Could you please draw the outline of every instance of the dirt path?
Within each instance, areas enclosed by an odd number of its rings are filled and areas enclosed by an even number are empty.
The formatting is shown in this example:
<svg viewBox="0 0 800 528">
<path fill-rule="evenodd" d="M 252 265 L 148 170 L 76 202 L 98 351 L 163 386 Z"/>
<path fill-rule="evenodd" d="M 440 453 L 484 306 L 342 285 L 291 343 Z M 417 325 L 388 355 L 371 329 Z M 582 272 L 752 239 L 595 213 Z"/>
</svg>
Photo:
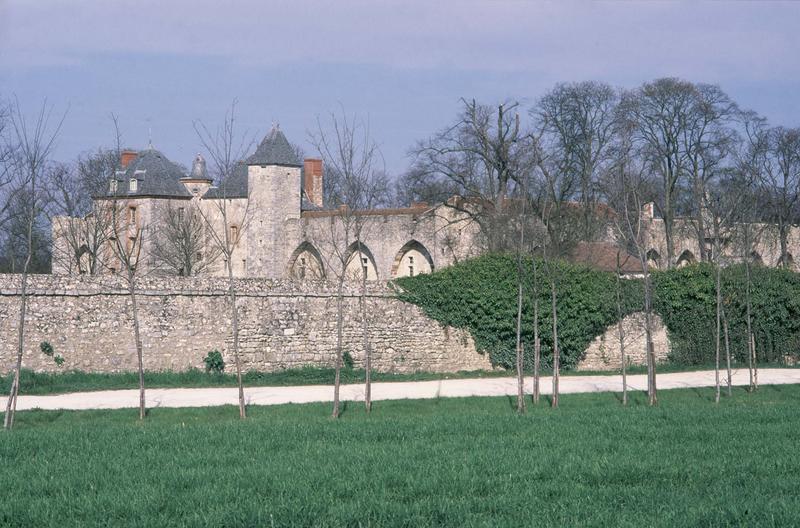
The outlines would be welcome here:
<svg viewBox="0 0 800 528">
<path fill-rule="evenodd" d="M 516 395 L 516 379 L 504 378 L 466 379 L 434 381 L 373 383 L 373 400 L 430 399 L 441 397 L 497 396 Z M 17 410 L 40 409 L 67 409 L 71 410 L 131 408 L 138 406 L 138 390 L 116 390 L 37 396 L 20 395 Z M 237 388 L 191 388 L 147 389 L 147 407 L 196 407 L 238 404 Z M 245 395 L 249 405 L 269 405 L 332 401 L 333 386 L 318 385 L 313 386 L 261 387 L 245 387 Z M 562 376 L 560 381 L 561 393 L 621 392 L 621 380 L 619 375 L 596 376 Z M 657 381 L 659 389 L 705 387 L 714 385 L 714 371 L 687 372 L 659 374 Z M 800 384 L 800 369 L 759 369 L 759 381 L 761 385 L 780 384 Z M 363 401 L 363 384 L 341 386 L 342 399 L 346 401 Z M 646 390 L 646 375 L 633 375 L 628 377 L 630 390 Z M 733 385 L 748 385 L 748 371 L 740 369 L 733 372 Z M 551 378 L 543 377 L 541 381 L 542 394 L 550 394 Z M 526 377 L 526 392 L 532 390 L 532 380 Z"/>
</svg>

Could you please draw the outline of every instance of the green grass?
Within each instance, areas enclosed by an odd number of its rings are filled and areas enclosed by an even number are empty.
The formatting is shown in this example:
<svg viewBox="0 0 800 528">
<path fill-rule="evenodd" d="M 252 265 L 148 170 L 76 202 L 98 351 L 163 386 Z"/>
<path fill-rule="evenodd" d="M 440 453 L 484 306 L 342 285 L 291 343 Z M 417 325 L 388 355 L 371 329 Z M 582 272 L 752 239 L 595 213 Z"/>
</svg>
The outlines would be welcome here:
<svg viewBox="0 0 800 528">
<path fill-rule="evenodd" d="M 18 413 L 16 430 L 0 436 L 0 485 L 4 491 L 0 507 L 1 526 L 575 526 L 796 526 L 800 507 L 800 459 L 796 453 L 800 420 L 800 386 L 765 386 L 752 396 L 739 389 L 715 407 L 711 389 L 661 391 L 659 408 L 647 408 L 644 395 L 637 393 L 630 408 L 621 408 L 615 394 L 563 395 L 561 408 L 555 411 L 543 406 L 517 417 L 510 398 L 480 398 L 379 402 L 369 417 L 359 404 L 349 402 L 340 421 L 331 421 L 327 404 L 251 407 L 249 420 L 238 421 L 235 408 L 152 409 L 145 423 L 137 423 L 135 410 L 67 412 L 35 411 Z"/>
<path fill-rule="evenodd" d="M 79 371 L 68 371 L 56 373 L 37 372 L 22 369 L 20 394 L 37 395 L 106 390 L 130 389 L 138 388 L 138 374 L 134 372 L 110 373 L 90 373 Z M 334 369 L 308 367 L 272 372 L 248 371 L 243 376 L 244 386 L 280 386 L 333 384 Z M 229 373 L 218 375 L 194 369 L 180 372 L 167 371 L 145 372 L 145 385 L 151 388 L 233 387 L 237 385 L 235 375 Z M 464 371 L 452 373 L 439 373 L 423 372 L 402 374 L 373 372 L 373 382 L 427 381 L 433 380 L 502 377 L 513 376 L 514 371 L 498 370 L 494 371 Z M 658 373 L 713 370 L 713 365 L 683 365 L 665 364 L 658 367 Z M 342 369 L 342 383 L 364 383 L 364 373 L 363 369 Z M 10 374 L 0 378 L 0 394 L 9 392 L 12 378 Z M 613 375 L 617 372 L 564 371 L 564 375 Z M 646 367 L 629 367 L 628 374 L 646 374 Z M 782 364 L 760 365 L 760 368 L 793 368 Z M 550 370 L 542 370 L 542 376 L 550 376 Z M 747 369 L 746 365 L 735 365 L 739 369 Z"/>
</svg>

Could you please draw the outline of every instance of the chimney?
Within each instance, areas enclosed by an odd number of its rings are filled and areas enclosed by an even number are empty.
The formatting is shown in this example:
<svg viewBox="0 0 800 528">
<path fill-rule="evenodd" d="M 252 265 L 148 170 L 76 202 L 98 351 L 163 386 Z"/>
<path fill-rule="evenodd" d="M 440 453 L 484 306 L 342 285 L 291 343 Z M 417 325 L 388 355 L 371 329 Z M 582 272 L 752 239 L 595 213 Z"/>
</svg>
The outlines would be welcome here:
<svg viewBox="0 0 800 528">
<path fill-rule="evenodd" d="M 323 207 L 323 163 L 321 159 L 316 159 L 308 158 L 304 160 L 304 190 L 307 197 L 312 203 L 321 208 Z"/>
<path fill-rule="evenodd" d="M 130 162 L 134 160 L 138 154 L 136 151 L 126 149 L 121 152 L 120 159 L 120 165 L 122 169 L 126 169 Z"/>
</svg>

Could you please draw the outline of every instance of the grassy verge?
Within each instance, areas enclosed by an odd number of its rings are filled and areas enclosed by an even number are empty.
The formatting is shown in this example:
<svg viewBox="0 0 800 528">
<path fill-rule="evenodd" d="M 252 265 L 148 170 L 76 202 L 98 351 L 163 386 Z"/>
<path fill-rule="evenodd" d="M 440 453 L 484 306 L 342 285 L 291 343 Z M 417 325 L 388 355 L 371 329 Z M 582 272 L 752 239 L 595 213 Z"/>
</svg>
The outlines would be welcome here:
<svg viewBox="0 0 800 528">
<path fill-rule="evenodd" d="M 659 408 L 647 408 L 643 394 L 635 393 L 631 407 L 622 408 L 614 394 L 568 395 L 557 412 L 541 406 L 520 417 L 507 397 L 378 402 L 371 416 L 351 402 L 338 422 L 328 419 L 329 406 L 320 404 L 252 407 L 247 421 L 238 421 L 234 408 L 152 409 L 146 423 L 137 423 L 134 410 L 69 412 L 19 412 L 15 431 L 0 435 L 1 484 L 0 521 L 1 526 L 370 526 L 722 526 L 778 526 L 795 524 L 800 503 L 800 461 L 794 452 L 800 420 L 800 386 L 765 386 L 755 395 L 736 388 L 734 397 L 714 406 L 711 389 L 661 391 Z"/>
<path fill-rule="evenodd" d="M 29 370 L 23 370 L 21 376 L 21 394 L 37 395 L 106 390 L 133 389 L 138 387 L 138 374 L 134 372 L 110 373 L 90 373 L 79 371 L 69 371 L 57 373 L 39 373 Z M 274 372 L 251 371 L 244 374 L 243 381 L 246 386 L 280 386 L 333 384 L 334 370 L 327 368 L 305 367 Z M 152 388 L 236 387 L 236 377 L 232 374 L 211 374 L 195 369 L 181 372 L 163 371 L 145 373 L 146 386 Z M 437 373 L 425 372 L 402 374 L 373 372 L 373 380 L 377 382 L 425 381 L 447 379 L 464 379 L 514 376 L 512 371 L 498 370 L 494 371 L 466 371 L 451 373 Z M 713 370 L 713 365 L 695 365 L 689 366 L 665 364 L 658 367 L 659 373 L 705 370 Z M 360 369 L 342 369 L 342 383 L 363 383 L 365 372 Z M 594 372 L 586 371 L 565 371 L 563 375 L 615 375 L 613 371 Z M 11 385 L 11 375 L 0 378 L 0 393 L 8 393 Z M 629 367 L 628 374 L 646 374 L 646 367 Z M 762 365 L 761 368 L 793 368 L 783 365 Z M 550 376 L 550 371 L 544 370 L 541 375 Z M 736 369 L 744 369 L 746 365 L 736 365 Z"/>
</svg>

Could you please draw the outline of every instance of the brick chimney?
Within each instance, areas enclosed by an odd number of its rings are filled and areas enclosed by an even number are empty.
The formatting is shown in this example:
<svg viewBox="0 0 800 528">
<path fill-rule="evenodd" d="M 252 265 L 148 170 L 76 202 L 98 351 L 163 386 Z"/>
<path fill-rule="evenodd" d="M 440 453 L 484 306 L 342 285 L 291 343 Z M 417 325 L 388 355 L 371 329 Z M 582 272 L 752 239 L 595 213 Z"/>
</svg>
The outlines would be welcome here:
<svg viewBox="0 0 800 528">
<path fill-rule="evenodd" d="M 321 159 L 308 158 L 304 160 L 304 190 L 307 197 L 312 203 L 321 208 L 323 207 L 323 163 Z"/>
<path fill-rule="evenodd" d="M 122 169 L 126 169 L 130 162 L 134 160 L 138 155 L 137 151 L 131 150 L 126 149 L 121 152 L 120 159 L 120 165 Z"/>
</svg>

